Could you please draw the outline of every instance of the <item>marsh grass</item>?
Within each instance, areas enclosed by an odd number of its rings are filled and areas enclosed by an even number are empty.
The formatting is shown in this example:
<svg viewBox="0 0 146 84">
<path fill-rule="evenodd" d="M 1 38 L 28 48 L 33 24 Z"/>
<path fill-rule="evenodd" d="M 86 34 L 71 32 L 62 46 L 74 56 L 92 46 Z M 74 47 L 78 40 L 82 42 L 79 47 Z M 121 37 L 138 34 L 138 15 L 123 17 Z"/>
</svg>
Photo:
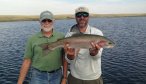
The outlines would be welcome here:
<svg viewBox="0 0 146 84">
<path fill-rule="evenodd" d="M 4 22 L 15 21 L 38 21 L 39 20 L 39 16 L 37 15 L 30 15 L 32 16 L 24 15 L 0 15 L 0 22 Z M 92 18 L 101 17 L 137 17 L 138 15 L 138 17 L 142 16 L 146 16 L 146 13 L 142 13 L 144 14 L 90 14 L 91 19 Z M 74 19 L 74 15 L 70 14 L 64 14 L 60 15 L 55 15 L 55 17 L 54 15 L 55 19 L 59 20 L 57 19 Z"/>
</svg>

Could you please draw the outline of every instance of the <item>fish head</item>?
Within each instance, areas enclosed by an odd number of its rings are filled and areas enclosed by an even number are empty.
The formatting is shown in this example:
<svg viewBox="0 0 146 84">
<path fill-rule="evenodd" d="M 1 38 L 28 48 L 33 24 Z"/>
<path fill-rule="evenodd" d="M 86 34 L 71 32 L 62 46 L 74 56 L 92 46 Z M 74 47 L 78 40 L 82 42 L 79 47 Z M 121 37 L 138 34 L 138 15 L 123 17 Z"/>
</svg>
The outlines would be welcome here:
<svg viewBox="0 0 146 84">
<path fill-rule="evenodd" d="M 115 43 L 109 40 L 101 40 L 97 43 L 100 47 L 105 48 L 113 48 L 115 45 Z"/>
<path fill-rule="evenodd" d="M 110 40 L 106 40 L 105 47 L 106 48 L 112 48 L 116 45 L 115 44 L 114 42 Z"/>
</svg>

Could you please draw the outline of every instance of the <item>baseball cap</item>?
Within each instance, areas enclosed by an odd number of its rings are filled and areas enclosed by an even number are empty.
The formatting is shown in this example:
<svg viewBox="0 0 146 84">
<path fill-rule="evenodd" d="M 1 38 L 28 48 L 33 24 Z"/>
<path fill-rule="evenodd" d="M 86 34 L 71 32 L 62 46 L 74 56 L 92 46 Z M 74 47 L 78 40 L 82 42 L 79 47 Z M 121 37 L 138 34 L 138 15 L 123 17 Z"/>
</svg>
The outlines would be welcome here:
<svg viewBox="0 0 146 84">
<path fill-rule="evenodd" d="M 53 20 L 54 19 L 53 14 L 49 11 L 43 11 L 42 13 L 41 11 L 40 18 L 40 22 L 42 22 L 42 20 L 47 19 Z"/>
<path fill-rule="evenodd" d="M 75 13 L 84 12 L 89 13 L 89 12 L 88 8 L 84 7 L 78 7 L 75 11 Z"/>
</svg>

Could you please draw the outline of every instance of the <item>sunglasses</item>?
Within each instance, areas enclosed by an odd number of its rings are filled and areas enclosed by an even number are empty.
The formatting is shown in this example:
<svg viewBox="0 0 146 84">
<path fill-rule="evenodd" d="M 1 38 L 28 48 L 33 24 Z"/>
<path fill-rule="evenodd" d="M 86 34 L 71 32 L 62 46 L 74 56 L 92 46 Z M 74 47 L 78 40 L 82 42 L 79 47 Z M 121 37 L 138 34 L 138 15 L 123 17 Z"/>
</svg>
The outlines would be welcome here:
<svg viewBox="0 0 146 84">
<path fill-rule="evenodd" d="M 53 21 L 49 19 L 45 19 L 41 21 L 44 23 L 47 22 L 51 22 Z"/>
<path fill-rule="evenodd" d="M 83 12 L 79 12 L 78 14 L 77 12 L 75 16 L 79 18 L 83 16 L 84 17 L 88 17 L 89 15 L 89 13 Z"/>
</svg>

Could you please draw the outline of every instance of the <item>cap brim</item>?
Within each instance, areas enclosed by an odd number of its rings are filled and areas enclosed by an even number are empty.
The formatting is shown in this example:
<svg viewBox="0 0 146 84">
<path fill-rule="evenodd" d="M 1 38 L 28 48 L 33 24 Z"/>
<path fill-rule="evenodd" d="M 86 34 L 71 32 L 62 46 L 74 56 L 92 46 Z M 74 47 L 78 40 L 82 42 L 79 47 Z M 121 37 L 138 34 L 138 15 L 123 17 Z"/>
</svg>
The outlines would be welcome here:
<svg viewBox="0 0 146 84">
<path fill-rule="evenodd" d="M 40 18 L 40 22 L 42 22 L 42 20 L 46 19 L 53 20 L 53 17 L 43 16 L 45 17 Z"/>
</svg>

